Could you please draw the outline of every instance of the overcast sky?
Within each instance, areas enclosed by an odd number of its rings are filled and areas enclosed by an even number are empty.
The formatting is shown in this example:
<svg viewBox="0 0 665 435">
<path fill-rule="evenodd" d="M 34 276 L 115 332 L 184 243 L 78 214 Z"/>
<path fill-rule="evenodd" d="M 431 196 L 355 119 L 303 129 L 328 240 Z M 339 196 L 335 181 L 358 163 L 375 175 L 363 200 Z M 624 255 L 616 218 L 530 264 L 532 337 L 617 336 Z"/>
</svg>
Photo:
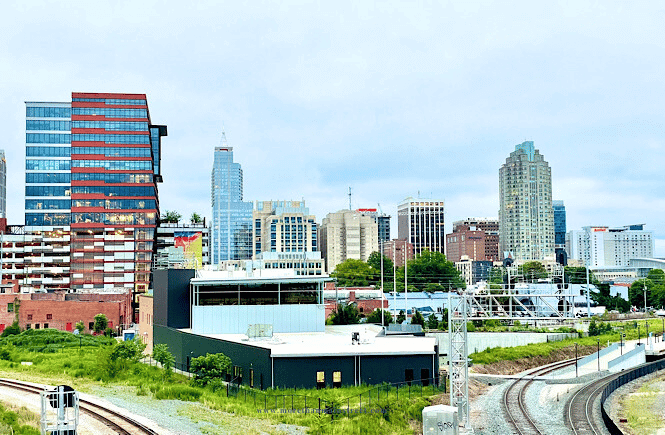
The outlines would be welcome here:
<svg viewBox="0 0 665 435">
<path fill-rule="evenodd" d="M 531 139 L 552 167 L 553 198 L 565 201 L 569 231 L 588 225 L 620 226 L 642 222 L 656 234 L 656 256 L 665 257 L 665 154 L 664 139 L 665 3 L 652 1 L 632 2 L 489 2 L 293 2 L 155 2 L 145 1 L 73 2 L 4 1 L 0 10 L 0 125 L 8 166 L 8 223 L 23 224 L 26 101 L 71 101 L 71 91 L 147 93 L 152 123 L 168 125 L 168 137 L 163 139 L 160 209 L 176 210 L 188 218 L 193 211 L 210 218 L 210 176 L 214 147 L 219 145 L 222 126 L 244 173 L 244 200 L 304 199 L 319 222 L 328 213 L 348 207 L 348 187 L 352 187 L 352 208 L 377 207 L 392 216 L 393 233 L 396 237 L 396 205 L 408 196 L 445 200 L 447 232 L 455 219 L 498 216 L 498 170 L 518 142 Z"/>
</svg>

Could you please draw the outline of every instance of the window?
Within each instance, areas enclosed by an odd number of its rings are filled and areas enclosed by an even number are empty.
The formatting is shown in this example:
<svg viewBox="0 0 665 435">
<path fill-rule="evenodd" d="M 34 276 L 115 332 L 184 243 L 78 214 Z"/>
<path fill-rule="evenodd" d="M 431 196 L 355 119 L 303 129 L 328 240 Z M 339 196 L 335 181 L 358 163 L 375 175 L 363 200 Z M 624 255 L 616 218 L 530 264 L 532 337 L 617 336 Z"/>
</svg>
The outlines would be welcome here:
<svg viewBox="0 0 665 435">
<path fill-rule="evenodd" d="M 341 386 L 341 371 L 334 371 L 333 374 L 333 388 L 340 388 Z"/>
<path fill-rule="evenodd" d="M 26 330 L 32 329 L 31 328 L 31 324 L 27 323 L 29 324 L 26 324 Z"/>
<path fill-rule="evenodd" d="M 14 312 L 14 304 L 12 303 L 8 303 L 7 306 L 7 312 Z"/>
<path fill-rule="evenodd" d="M 38 323 L 35 324 L 35 329 L 40 329 L 40 324 Z"/>
<path fill-rule="evenodd" d="M 47 320 L 52 320 L 52 314 L 47 314 L 46 317 Z"/>
<path fill-rule="evenodd" d="M 50 326 L 49 325 L 48 323 L 44 323 L 43 328 L 46 329 Z"/>
<path fill-rule="evenodd" d="M 88 328 L 91 332 L 94 328 L 94 322 L 89 322 Z"/>
<path fill-rule="evenodd" d="M 317 389 L 320 389 L 325 388 L 325 372 L 323 371 L 317 371 L 316 378 Z"/>
<path fill-rule="evenodd" d="M 32 314 L 28 314 L 27 316 L 27 320 L 32 320 L 33 315 Z"/>
</svg>

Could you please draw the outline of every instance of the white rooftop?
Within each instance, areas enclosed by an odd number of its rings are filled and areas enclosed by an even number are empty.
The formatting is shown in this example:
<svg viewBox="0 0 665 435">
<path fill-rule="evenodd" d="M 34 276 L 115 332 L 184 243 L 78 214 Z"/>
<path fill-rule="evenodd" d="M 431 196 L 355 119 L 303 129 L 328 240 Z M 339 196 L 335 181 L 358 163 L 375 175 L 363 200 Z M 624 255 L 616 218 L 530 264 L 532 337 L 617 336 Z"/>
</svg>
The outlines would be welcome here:
<svg viewBox="0 0 665 435">
<path fill-rule="evenodd" d="M 352 325 L 326 326 L 326 332 L 298 333 L 279 333 L 270 338 L 249 339 L 246 334 L 200 334 L 204 336 L 237 343 L 246 344 L 271 350 L 271 357 L 304 357 L 327 356 L 372 355 L 434 354 L 434 348 L 437 338 L 429 337 L 401 336 L 377 336 L 382 328 L 377 325 L 358 324 Z M 353 344 L 352 339 L 352 332 L 359 332 L 359 344 Z"/>
</svg>

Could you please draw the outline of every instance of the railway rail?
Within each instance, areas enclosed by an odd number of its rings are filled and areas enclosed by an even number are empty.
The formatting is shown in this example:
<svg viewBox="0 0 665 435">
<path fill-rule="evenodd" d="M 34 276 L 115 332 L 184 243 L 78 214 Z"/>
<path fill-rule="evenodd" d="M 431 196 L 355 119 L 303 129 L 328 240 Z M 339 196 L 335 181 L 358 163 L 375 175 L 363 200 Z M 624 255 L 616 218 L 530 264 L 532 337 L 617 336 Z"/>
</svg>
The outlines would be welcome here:
<svg viewBox="0 0 665 435">
<path fill-rule="evenodd" d="M 601 417 L 599 408 L 596 416 L 594 412 L 596 400 L 602 393 L 607 385 L 622 374 L 616 373 L 590 383 L 576 391 L 568 401 L 565 406 L 565 424 L 575 435 L 580 434 L 592 434 L 599 435 L 607 433 L 606 426 Z"/>
<path fill-rule="evenodd" d="M 527 389 L 534 381 L 532 377 L 547 374 L 568 366 L 574 364 L 576 360 L 565 360 L 567 361 L 558 362 L 533 370 L 524 376 L 524 378 L 514 381 L 510 386 L 505 389 L 503 396 L 503 401 L 504 411 L 508 420 L 519 435 L 540 435 L 543 433 L 532 419 L 525 404 L 525 398 Z"/>
<path fill-rule="evenodd" d="M 119 412 L 104 407 L 98 404 L 79 398 L 79 410 L 85 413 L 104 424 L 120 435 L 138 435 L 142 434 L 149 435 L 158 435 L 158 432 L 138 421 Z M 0 379 L 0 386 L 20 390 L 38 395 L 45 389 L 34 385 L 20 381 L 5 379 Z"/>
</svg>

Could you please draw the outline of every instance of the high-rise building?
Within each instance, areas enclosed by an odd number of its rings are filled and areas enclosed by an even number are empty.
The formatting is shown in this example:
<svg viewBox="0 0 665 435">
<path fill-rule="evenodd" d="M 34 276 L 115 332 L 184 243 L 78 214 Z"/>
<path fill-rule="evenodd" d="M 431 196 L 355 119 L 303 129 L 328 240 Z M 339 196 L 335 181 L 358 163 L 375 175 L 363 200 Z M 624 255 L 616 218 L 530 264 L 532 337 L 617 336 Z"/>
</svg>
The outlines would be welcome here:
<svg viewBox="0 0 665 435">
<path fill-rule="evenodd" d="M 326 264 L 328 273 L 334 271 L 337 265 L 348 259 L 356 259 L 367 261 L 372 252 L 378 252 L 379 248 L 377 224 L 371 216 L 365 215 L 357 211 L 347 210 L 342 210 L 335 213 L 330 213 L 323 219 L 320 231 L 320 238 L 321 248 Z"/>
<path fill-rule="evenodd" d="M 319 250 L 317 225 L 315 215 L 310 215 L 309 208 L 305 206 L 305 201 L 257 201 L 253 213 L 253 227 L 254 259 L 258 255 L 265 252 L 314 252 Z"/>
<path fill-rule="evenodd" d="M 390 241 L 390 222 L 391 216 L 387 215 L 375 208 L 364 208 L 356 210 L 356 211 L 362 214 L 369 216 L 373 218 L 377 224 L 378 228 L 378 235 L 379 241 L 387 242 Z"/>
<path fill-rule="evenodd" d="M 499 213 L 499 254 L 504 258 L 510 257 L 517 261 L 554 260 L 554 225 L 552 201 L 551 169 L 538 150 L 534 148 L 534 141 L 526 141 L 517 145 L 499 171 L 500 208 Z"/>
<path fill-rule="evenodd" d="M 449 261 L 457 262 L 461 260 L 462 256 L 468 256 L 471 261 L 499 261 L 498 248 L 499 237 L 498 232 L 498 219 L 475 217 L 471 217 L 466 219 L 453 222 L 453 233 L 446 235 L 446 256 Z"/>
<path fill-rule="evenodd" d="M 6 162 L 4 150 L 0 150 L 0 218 L 6 218 L 6 173 L 7 169 L 6 166 Z"/>
<path fill-rule="evenodd" d="M 415 255 L 419 255 L 424 250 L 445 253 L 444 205 L 444 201 L 440 200 L 434 200 L 416 199 L 409 197 L 398 205 L 398 239 L 404 240 L 413 245 Z"/>
<path fill-rule="evenodd" d="M 555 240 L 555 255 L 557 263 L 564 265 L 567 265 L 567 254 L 565 249 L 566 241 L 566 213 L 564 201 L 560 200 L 552 200 L 553 209 Z"/>
<path fill-rule="evenodd" d="M 644 224 L 626 226 L 618 228 L 612 228 L 605 226 L 586 226 L 581 231 L 577 230 L 569 231 L 566 236 L 566 249 L 571 259 L 575 259 L 590 267 L 630 266 L 630 259 L 653 257 L 654 245 L 653 232 L 644 230 Z"/>
<path fill-rule="evenodd" d="M 251 232 L 253 203 L 243 201 L 243 173 L 240 164 L 233 161 L 233 148 L 227 145 L 225 134 L 222 131 L 222 146 L 215 148 L 211 180 L 212 220 L 211 236 L 212 264 L 217 265 L 222 261 L 251 259 L 253 253 Z"/>
<path fill-rule="evenodd" d="M 25 234 L 36 232 L 70 235 L 70 288 L 77 291 L 118 288 L 128 288 L 136 292 L 145 292 L 149 286 L 156 228 L 159 211 L 157 183 L 160 182 L 161 138 L 167 134 L 166 125 L 152 125 L 145 94 L 72 93 L 72 101 L 63 103 L 26 102 L 26 173 Z M 61 265 L 50 265 L 59 270 Z"/>
</svg>

